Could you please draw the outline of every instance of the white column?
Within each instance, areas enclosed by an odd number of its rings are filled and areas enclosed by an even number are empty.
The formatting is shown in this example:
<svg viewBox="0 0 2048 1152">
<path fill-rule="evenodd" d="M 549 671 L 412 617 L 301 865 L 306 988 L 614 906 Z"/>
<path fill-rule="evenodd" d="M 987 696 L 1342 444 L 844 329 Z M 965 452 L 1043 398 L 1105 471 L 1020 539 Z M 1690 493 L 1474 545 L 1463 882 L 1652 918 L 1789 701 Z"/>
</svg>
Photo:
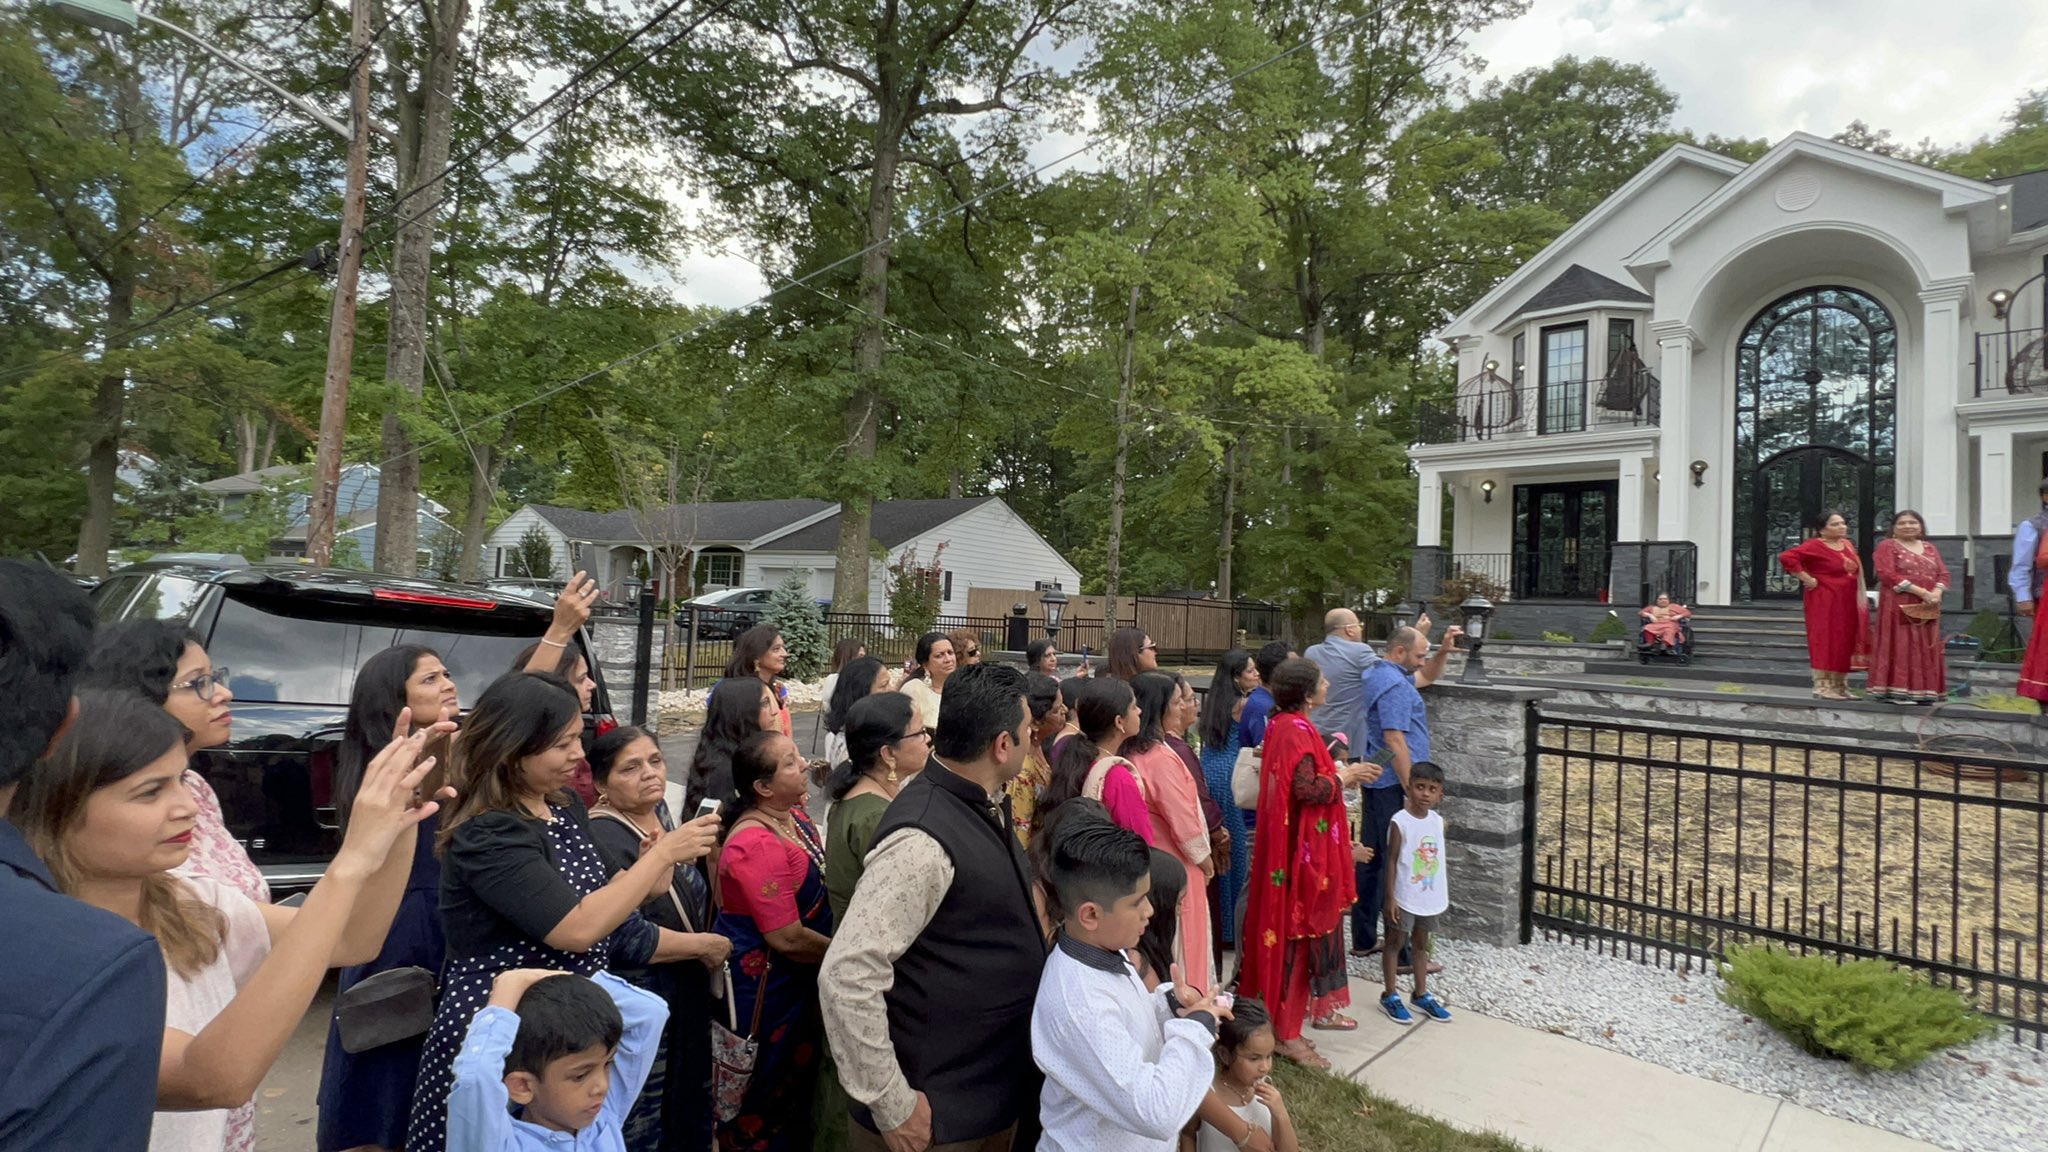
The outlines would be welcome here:
<svg viewBox="0 0 2048 1152">
<path fill-rule="evenodd" d="M 1645 532 L 1643 491 L 1646 456 L 1638 455 L 1625 455 L 1619 461 L 1618 498 L 1616 512 L 1616 540 L 1623 543 L 1641 541 L 1646 538 Z"/>
<path fill-rule="evenodd" d="M 1691 374 L 1697 340 L 1689 327 L 1682 323 L 1660 322 L 1649 327 L 1660 348 L 1660 419 L 1659 462 L 1663 478 L 1657 495 L 1656 540 L 1681 541 L 1691 540 L 1689 497 L 1692 491 L 1690 464 L 1693 454 L 1689 430 L 1692 399 Z"/>
<path fill-rule="evenodd" d="M 1977 456 L 1979 507 L 1977 534 L 1989 537 L 2002 536 L 2012 531 L 2015 523 L 2013 513 L 2012 433 L 2008 428 L 1979 430 Z"/>
<path fill-rule="evenodd" d="M 1425 466 L 1419 469 L 1419 480 L 1416 545 L 1422 547 L 1436 547 L 1441 545 L 1442 487 L 1438 468 Z"/>
<path fill-rule="evenodd" d="M 1965 283 L 1943 283 L 1919 294 L 1923 305 L 1923 356 L 1915 470 L 1909 472 L 1915 487 L 1899 494 L 1899 506 L 1918 508 L 1925 515 L 1928 536 L 1962 535 L 1961 495 L 1965 488 L 1958 450 L 1959 437 L 1956 410 L 1961 395 L 1962 333 L 1961 309 L 1969 286 Z"/>
</svg>

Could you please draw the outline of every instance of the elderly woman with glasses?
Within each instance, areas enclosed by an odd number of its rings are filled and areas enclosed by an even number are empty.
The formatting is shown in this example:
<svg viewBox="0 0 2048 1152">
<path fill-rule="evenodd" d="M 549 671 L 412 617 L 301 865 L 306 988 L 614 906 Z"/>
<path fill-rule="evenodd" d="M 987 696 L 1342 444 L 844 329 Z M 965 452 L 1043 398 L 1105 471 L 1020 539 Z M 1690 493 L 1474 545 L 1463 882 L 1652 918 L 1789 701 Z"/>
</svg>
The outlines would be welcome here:
<svg viewBox="0 0 2048 1152">
<path fill-rule="evenodd" d="M 156 703 L 182 725 L 186 733 L 184 749 L 188 756 L 227 743 L 233 731 L 228 667 L 213 665 L 198 635 L 176 622 L 154 619 L 134 619 L 113 625 L 99 634 L 79 687 L 136 692 Z M 271 901 L 265 878 L 237 839 L 227 830 L 219 798 L 200 771 L 188 767 L 182 778 L 193 796 L 196 812 L 189 855 L 176 873 L 221 881 L 260 904 Z"/>
<path fill-rule="evenodd" d="M 949 632 L 948 637 L 952 642 L 957 658 L 957 667 L 962 668 L 979 664 L 983 655 L 978 635 L 973 629 L 959 628 Z"/>
<path fill-rule="evenodd" d="M 923 769 L 932 749 L 929 731 L 915 702 L 900 693 L 875 693 L 856 702 L 848 709 L 845 725 L 847 759 L 835 766 L 825 786 L 832 800 L 825 851 L 826 881 L 835 924 L 845 915 L 883 813 L 904 785 Z"/>
</svg>

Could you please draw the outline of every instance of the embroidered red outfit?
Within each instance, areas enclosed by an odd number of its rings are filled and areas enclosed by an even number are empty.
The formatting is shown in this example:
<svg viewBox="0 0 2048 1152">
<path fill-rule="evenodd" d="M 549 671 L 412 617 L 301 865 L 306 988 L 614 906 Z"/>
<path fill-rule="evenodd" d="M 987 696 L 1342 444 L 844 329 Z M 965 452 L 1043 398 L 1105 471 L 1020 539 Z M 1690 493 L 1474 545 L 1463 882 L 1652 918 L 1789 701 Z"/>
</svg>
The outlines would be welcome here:
<svg viewBox="0 0 2048 1152">
<path fill-rule="evenodd" d="M 1878 544 L 1873 558 L 1879 592 L 1875 654 L 1870 667 L 1869 695 L 1903 701 L 1936 701 L 1946 697 L 1944 649 L 1939 619 L 1922 621 L 1908 620 L 1900 608 L 1925 603 L 1918 595 L 1896 591 L 1902 583 L 1921 589 L 1947 589 L 1951 577 L 1934 545 L 1923 542 L 1918 553 L 1889 538 Z"/>
<path fill-rule="evenodd" d="M 1839 675 L 1869 667 L 1871 647 L 1869 615 L 1864 590 L 1861 561 L 1853 545 L 1834 548 L 1815 537 L 1779 554 L 1779 561 L 1788 573 L 1809 575 L 1819 583 L 1804 593 L 1804 614 L 1812 669 Z"/>
</svg>

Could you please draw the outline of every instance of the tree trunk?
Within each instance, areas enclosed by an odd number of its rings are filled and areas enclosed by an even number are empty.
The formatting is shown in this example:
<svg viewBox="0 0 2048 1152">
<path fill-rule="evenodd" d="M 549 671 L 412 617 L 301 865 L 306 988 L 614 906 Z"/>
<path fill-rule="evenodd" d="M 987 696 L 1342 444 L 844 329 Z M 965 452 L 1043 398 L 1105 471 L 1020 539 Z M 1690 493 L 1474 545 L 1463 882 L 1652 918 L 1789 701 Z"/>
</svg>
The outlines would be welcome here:
<svg viewBox="0 0 2048 1152">
<path fill-rule="evenodd" d="M 233 422 L 236 438 L 237 460 L 237 473 L 247 473 L 256 470 L 255 459 L 257 452 L 257 432 L 253 415 L 247 409 L 234 413 Z"/>
<path fill-rule="evenodd" d="M 1120 358 L 1116 414 L 1117 437 L 1113 466 L 1109 532 L 1106 550 L 1105 629 L 1112 631 L 1117 627 L 1120 566 L 1129 442 L 1129 409 L 1135 365 L 1134 355 L 1137 317 L 1141 290 L 1135 283 L 1129 291 Z"/>
<path fill-rule="evenodd" d="M 120 442 L 125 422 L 126 372 L 110 372 L 100 377 L 94 394 L 92 423 L 87 458 L 87 507 L 79 532 L 75 572 L 102 579 L 109 574 L 108 555 L 112 542 Z M 107 353 L 115 352 L 133 321 L 136 284 L 132 242 L 126 240 L 117 248 L 101 252 L 97 265 L 107 290 L 106 318 Z M 144 124 L 139 78 L 131 65 L 120 80 L 118 109 L 125 127 L 122 131 L 132 159 Z M 123 183 L 117 190 L 113 213 L 114 235 L 128 237 L 136 230 L 139 212 L 130 187 Z"/>
<path fill-rule="evenodd" d="M 1233 599 L 1234 509 L 1238 483 L 1238 464 L 1245 435 L 1241 432 L 1226 448 L 1224 462 L 1224 486 L 1221 529 L 1219 537 L 1216 595 L 1225 600 Z"/>
<path fill-rule="evenodd" d="M 268 415 L 262 446 L 255 467 L 258 470 L 270 467 L 275 451 L 278 422 L 277 415 L 273 412 Z"/>
<path fill-rule="evenodd" d="M 475 446 L 471 481 L 464 524 L 459 565 L 459 579 L 473 582 L 480 578 L 488 517 L 501 458 L 494 444 L 480 444 Z"/>
<path fill-rule="evenodd" d="M 401 224 L 392 252 L 386 380 L 416 402 L 423 392 L 430 295 L 431 256 L 449 152 L 460 32 L 466 15 L 466 0 L 440 0 L 429 12 L 427 56 L 421 73 L 411 149 L 401 143 L 398 185 L 404 191 L 432 179 L 399 206 Z M 420 460 L 397 410 L 385 413 L 382 428 L 383 470 L 380 478 L 374 569 L 409 576 L 417 572 Z"/>
<path fill-rule="evenodd" d="M 901 158 L 901 139 L 907 112 L 895 101 L 887 101 L 878 110 L 876 145 L 859 285 L 860 305 L 863 311 L 855 345 L 856 386 L 842 410 L 846 432 L 847 481 L 841 503 L 840 530 L 835 559 L 833 603 L 840 611 L 866 611 L 869 603 L 872 508 L 877 486 L 874 464 L 879 441 L 880 375 L 885 347 L 891 249 L 887 241 L 893 225 L 894 180 Z"/>
</svg>

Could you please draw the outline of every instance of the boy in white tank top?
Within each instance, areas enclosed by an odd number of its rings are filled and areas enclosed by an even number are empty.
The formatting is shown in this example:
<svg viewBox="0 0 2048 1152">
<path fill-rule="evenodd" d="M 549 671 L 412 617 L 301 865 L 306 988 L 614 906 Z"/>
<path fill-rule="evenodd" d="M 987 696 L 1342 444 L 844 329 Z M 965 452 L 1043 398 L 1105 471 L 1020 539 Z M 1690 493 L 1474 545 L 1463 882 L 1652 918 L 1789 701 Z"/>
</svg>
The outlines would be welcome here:
<svg viewBox="0 0 2048 1152">
<path fill-rule="evenodd" d="M 1435 810 L 1444 793 L 1444 774 L 1438 765 L 1424 760 L 1411 766 L 1403 809 L 1391 817 L 1388 833 L 1388 866 L 1384 868 L 1386 937 L 1382 952 L 1385 993 L 1379 1004 L 1388 1017 L 1403 1026 L 1414 1021 L 1409 1005 L 1434 1021 L 1449 1022 L 1452 1015 L 1427 988 L 1429 936 L 1449 904 L 1444 821 Z M 1404 945 L 1415 956 L 1412 998 L 1404 1005 L 1397 989 L 1397 964 Z"/>
</svg>

